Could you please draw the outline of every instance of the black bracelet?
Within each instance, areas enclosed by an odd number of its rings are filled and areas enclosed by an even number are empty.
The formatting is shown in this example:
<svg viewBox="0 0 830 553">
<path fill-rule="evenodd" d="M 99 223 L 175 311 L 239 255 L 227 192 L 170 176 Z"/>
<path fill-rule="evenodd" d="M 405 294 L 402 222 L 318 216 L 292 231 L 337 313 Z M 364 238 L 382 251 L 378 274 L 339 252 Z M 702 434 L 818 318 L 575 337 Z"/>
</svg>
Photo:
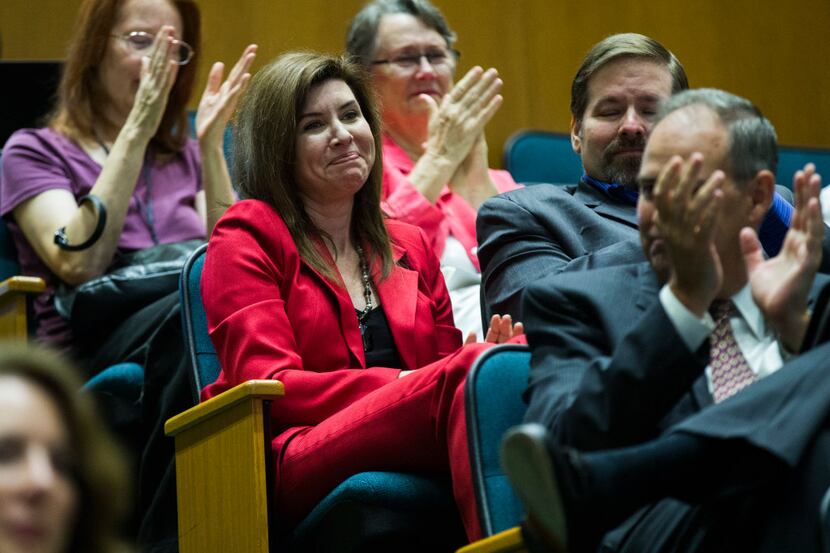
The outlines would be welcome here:
<svg viewBox="0 0 830 553">
<path fill-rule="evenodd" d="M 66 236 L 66 226 L 62 227 L 55 231 L 54 238 L 54 243 L 60 248 L 67 251 L 78 251 L 86 249 L 92 246 L 102 236 L 106 223 L 107 215 L 105 205 L 101 199 L 95 195 L 89 194 L 78 199 L 79 205 L 88 201 L 93 203 L 96 209 L 98 216 L 97 224 L 92 234 L 87 240 L 80 244 L 76 245 L 70 245 Z"/>
</svg>

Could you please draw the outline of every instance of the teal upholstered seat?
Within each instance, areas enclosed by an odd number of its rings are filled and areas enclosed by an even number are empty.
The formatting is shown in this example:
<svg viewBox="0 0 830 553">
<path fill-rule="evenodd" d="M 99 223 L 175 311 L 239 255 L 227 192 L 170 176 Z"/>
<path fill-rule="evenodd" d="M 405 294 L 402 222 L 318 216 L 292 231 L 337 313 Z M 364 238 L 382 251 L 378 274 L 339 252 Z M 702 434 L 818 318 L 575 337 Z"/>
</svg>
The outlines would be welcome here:
<svg viewBox="0 0 830 553">
<path fill-rule="evenodd" d="M 543 183 L 562 184 L 573 184 L 578 182 L 583 172 L 581 158 L 572 149 L 569 135 L 565 133 L 557 133 L 545 131 L 521 130 L 512 135 L 505 144 L 503 155 L 504 166 L 511 174 L 516 182 L 527 184 Z"/>
<path fill-rule="evenodd" d="M 778 166 L 776 174 L 776 182 L 789 188 L 792 188 L 792 179 L 795 172 L 803 168 L 806 163 L 811 162 L 816 165 L 817 172 L 825 177 L 824 184 L 826 185 L 830 176 L 830 149 L 822 148 L 799 147 L 791 146 L 780 146 Z"/>
<path fill-rule="evenodd" d="M 530 352 L 527 346 L 508 344 L 494 347 L 484 352 L 474 364 L 468 376 L 465 390 L 466 412 L 471 460 L 478 510 L 484 536 L 489 536 L 517 525 L 521 521 L 524 511 L 501 468 L 499 460 L 499 450 L 503 434 L 511 427 L 521 423 L 526 409 L 521 397 L 526 387 L 530 363 Z"/>
</svg>

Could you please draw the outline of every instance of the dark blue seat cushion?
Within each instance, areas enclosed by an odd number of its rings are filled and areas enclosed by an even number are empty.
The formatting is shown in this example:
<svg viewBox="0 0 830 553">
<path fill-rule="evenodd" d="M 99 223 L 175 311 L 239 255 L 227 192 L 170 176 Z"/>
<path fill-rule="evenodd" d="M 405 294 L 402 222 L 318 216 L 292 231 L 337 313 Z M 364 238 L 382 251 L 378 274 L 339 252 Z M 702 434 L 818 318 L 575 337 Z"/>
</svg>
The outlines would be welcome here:
<svg viewBox="0 0 830 553">
<path fill-rule="evenodd" d="M 422 551 L 450 551 L 467 543 L 451 491 L 448 475 L 384 472 L 363 472 L 348 478 L 324 498 L 293 532 L 290 539 L 292 551 L 365 551 L 369 550 Z"/>
</svg>

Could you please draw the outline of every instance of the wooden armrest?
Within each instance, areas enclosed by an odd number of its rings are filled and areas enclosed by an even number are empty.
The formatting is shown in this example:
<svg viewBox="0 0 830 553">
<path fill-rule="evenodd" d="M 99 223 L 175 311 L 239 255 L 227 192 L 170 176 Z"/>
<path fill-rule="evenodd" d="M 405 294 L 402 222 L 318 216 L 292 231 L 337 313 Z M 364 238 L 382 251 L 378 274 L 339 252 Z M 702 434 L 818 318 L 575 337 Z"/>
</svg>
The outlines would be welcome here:
<svg viewBox="0 0 830 553">
<path fill-rule="evenodd" d="M 26 340 L 28 333 L 27 308 L 27 294 L 38 294 L 43 292 L 46 286 L 44 280 L 38 277 L 15 276 L 0 282 L 0 337 L 8 339 Z"/>
<path fill-rule="evenodd" d="M 514 527 L 478 541 L 472 543 L 456 551 L 456 553 L 527 553 L 528 549 L 525 547 L 523 538 L 520 527 Z"/>
<path fill-rule="evenodd" d="M 31 293 L 42 293 L 45 289 L 46 285 L 44 280 L 38 277 L 20 276 L 14 276 L 0 282 L 0 296 L 16 292 Z"/>
<path fill-rule="evenodd" d="M 260 399 L 267 400 L 276 398 L 284 395 L 284 386 L 281 382 L 274 380 L 252 380 L 240 384 L 167 420 L 165 424 L 165 434 L 172 437 L 223 412 L 251 399 Z"/>
<path fill-rule="evenodd" d="M 271 458 L 270 401 L 284 395 L 283 383 L 271 380 L 254 380 L 243 383 L 168 420 L 165 425 L 165 434 L 175 437 L 179 546 L 180 553 L 225 553 L 229 551 L 243 551 L 247 553 L 269 553 L 269 523 L 268 506 L 275 466 Z"/>
</svg>

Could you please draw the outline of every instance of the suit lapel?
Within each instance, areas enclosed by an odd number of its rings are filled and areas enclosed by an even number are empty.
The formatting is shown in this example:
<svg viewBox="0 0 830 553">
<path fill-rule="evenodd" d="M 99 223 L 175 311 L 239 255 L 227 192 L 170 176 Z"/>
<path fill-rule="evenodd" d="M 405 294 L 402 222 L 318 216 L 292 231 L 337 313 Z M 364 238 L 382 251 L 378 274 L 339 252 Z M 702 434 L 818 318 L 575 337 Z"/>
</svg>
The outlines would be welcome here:
<svg viewBox="0 0 830 553">
<path fill-rule="evenodd" d="M 644 262 L 637 265 L 638 276 L 638 280 L 640 284 L 636 301 L 639 308 L 644 311 L 655 301 L 659 301 L 658 296 L 662 285 L 658 280 L 655 273 L 648 262 Z M 694 382 L 689 392 L 693 399 L 692 410 L 698 410 L 713 403 L 713 400 L 708 388 L 708 382 L 704 371 Z"/>
<path fill-rule="evenodd" d="M 357 322 L 357 316 L 345 285 L 337 270 L 336 265 L 329 251 L 319 239 L 315 244 L 319 252 L 334 269 L 335 274 L 339 280 L 339 287 L 335 286 L 331 281 L 303 260 L 302 262 L 320 281 L 331 297 L 332 304 L 337 311 L 341 331 L 351 353 L 358 364 L 365 368 L 366 364 L 362 340 Z"/>
<path fill-rule="evenodd" d="M 635 206 L 616 201 L 609 197 L 601 191 L 588 184 L 580 181 L 574 194 L 574 197 L 601 216 L 610 219 L 618 221 L 634 228 L 638 228 L 638 224 Z"/>
<path fill-rule="evenodd" d="M 626 204 L 608 203 L 604 203 L 597 206 L 594 210 L 597 214 L 610 219 L 616 220 L 634 228 L 638 228 L 638 224 L 635 206 L 631 206 Z"/>
<path fill-rule="evenodd" d="M 418 292 L 418 272 L 402 267 L 397 264 L 404 254 L 404 250 L 393 243 L 392 248 L 395 265 L 388 277 L 377 284 L 377 290 L 395 343 L 405 369 L 417 369 L 417 360 L 414 331 Z M 380 267 L 376 265 L 373 269 L 373 274 L 379 274 Z"/>
<path fill-rule="evenodd" d="M 639 309 L 644 311 L 657 299 L 661 285 L 657 279 L 656 275 L 648 262 L 643 262 L 636 265 L 637 280 L 639 284 L 637 292 L 636 303 Z"/>
</svg>

